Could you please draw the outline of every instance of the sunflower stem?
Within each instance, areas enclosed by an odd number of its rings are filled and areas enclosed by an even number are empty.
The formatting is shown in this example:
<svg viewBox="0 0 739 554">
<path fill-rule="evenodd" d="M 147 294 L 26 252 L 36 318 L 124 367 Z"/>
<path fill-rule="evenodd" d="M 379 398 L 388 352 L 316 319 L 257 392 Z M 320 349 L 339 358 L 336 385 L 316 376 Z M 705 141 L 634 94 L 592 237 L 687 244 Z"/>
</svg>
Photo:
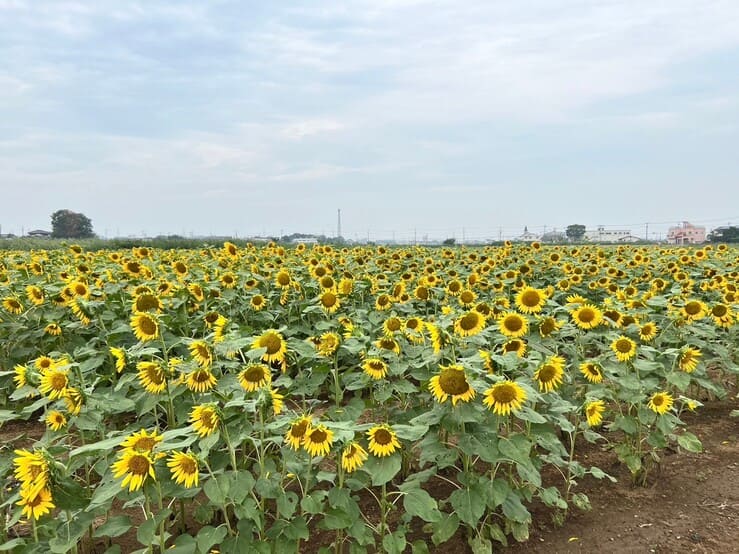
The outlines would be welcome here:
<svg viewBox="0 0 739 554">
<path fill-rule="evenodd" d="M 235 452 L 228 430 L 227 424 L 224 420 L 223 424 L 224 438 L 227 444 L 229 451 L 232 467 L 234 471 L 237 471 L 237 464 Z"/>
<path fill-rule="evenodd" d="M 335 399 L 336 407 L 339 409 L 343 401 L 343 392 L 341 389 L 339 375 L 338 359 L 338 355 L 334 355 L 333 373 L 334 381 L 335 395 Z"/>
<path fill-rule="evenodd" d="M 32 525 L 32 529 L 34 540 L 34 541 L 37 545 L 39 541 L 38 535 L 38 532 L 36 522 L 36 518 L 32 515 L 31 519 Z"/>
</svg>

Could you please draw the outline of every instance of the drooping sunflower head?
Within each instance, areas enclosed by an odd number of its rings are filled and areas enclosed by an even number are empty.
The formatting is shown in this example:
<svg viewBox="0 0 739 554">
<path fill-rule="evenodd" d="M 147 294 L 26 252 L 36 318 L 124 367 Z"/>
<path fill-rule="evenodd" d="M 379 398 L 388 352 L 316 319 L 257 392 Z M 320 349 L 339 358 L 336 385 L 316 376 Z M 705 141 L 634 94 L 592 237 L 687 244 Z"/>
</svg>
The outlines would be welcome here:
<svg viewBox="0 0 739 554">
<path fill-rule="evenodd" d="M 5 310 L 12 314 L 16 315 L 20 315 L 23 311 L 23 306 L 18 299 L 11 297 L 5 297 L 3 300 L 3 306 Z"/>
<path fill-rule="evenodd" d="M 243 389 L 249 392 L 255 392 L 262 388 L 268 387 L 271 383 L 271 373 L 270 368 L 263 364 L 251 364 L 239 373 L 239 382 Z"/>
<path fill-rule="evenodd" d="M 217 429 L 220 422 L 220 418 L 218 414 L 216 406 L 213 404 L 196 405 L 191 412 L 189 420 L 192 424 L 193 428 L 201 438 L 209 435 Z"/>
<path fill-rule="evenodd" d="M 375 342 L 375 346 L 380 349 L 386 351 L 393 352 L 399 356 L 401 350 L 400 345 L 394 338 L 385 336 L 386 337 L 382 337 Z"/>
<path fill-rule="evenodd" d="M 580 370 L 583 375 L 589 382 L 594 383 L 598 383 L 602 382 L 603 378 L 603 370 L 597 363 L 593 362 L 585 362 L 580 365 Z"/>
<path fill-rule="evenodd" d="M 513 352 L 520 358 L 522 358 L 525 356 L 527 349 L 527 344 L 525 340 L 521 339 L 511 339 L 503 344 L 501 348 L 503 355 Z"/>
<path fill-rule="evenodd" d="M 140 489 L 148 477 L 155 479 L 154 462 L 148 454 L 128 449 L 124 449 L 121 453 L 118 460 L 112 464 L 113 473 L 115 478 L 124 477 L 121 485 L 122 489 L 128 487 L 130 493 Z"/>
<path fill-rule="evenodd" d="M 192 357 L 200 367 L 211 367 L 213 360 L 213 354 L 209 345 L 204 340 L 195 340 L 188 347 Z"/>
<path fill-rule="evenodd" d="M 262 356 L 261 360 L 268 363 L 275 362 L 284 362 L 287 348 L 284 338 L 277 330 L 267 330 L 252 343 L 252 347 L 256 349 L 265 348 L 265 352 Z"/>
<path fill-rule="evenodd" d="M 539 332 L 542 337 L 547 337 L 556 331 L 560 329 L 562 324 L 553 317 L 549 316 L 542 319 L 539 323 Z"/>
<path fill-rule="evenodd" d="M 167 386 L 167 380 L 164 370 L 158 362 L 148 361 L 142 361 L 137 364 L 139 382 L 145 390 L 151 394 L 160 394 L 166 390 Z"/>
<path fill-rule="evenodd" d="M 123 448 L 145 453 L 150 454 L 159 443 L 163 440 L 163 436 L 153 429 L 150 435 L 145 428 L 141 430 L 133 433 L 121 442 L 120 446 Z"/>
<path fill-rule="evenodd" d="M 190 488 L 198 485 L 199 480 L 198 461 L 194 454 L 175 451 L 168 457 L 167 465 L 172 475 L 173 480 L 178 484 Z"/>
<path fill-rule="evenodd" d="M 341 463 L 344 470 L 348 473 L 354 472 L 361 467 L 368 458 L 368 454 L 360 444 L 356 442 L 352 442 L 346 446 L 342 453 Z"/>
<path fill-rule="evenodd" d="M 586 403 L 585 408 L 585 413 L 588 425 L 592 428 L 601 424 L 603 418 L 603 414 L 605 410 L 605 403 L 601 400 L 597 400 Z"/>
<path fill-rule="evenodd" d="M 285 439 L 288 444 L 292 449 L 297 450 L 301 447 L 304 438 L 311 428 L 312 424 L 312 419 L 308 416 L 302 416 L 292 422 L 286 434 Z"/>
<path fill-rule="evenodd" d="M 362 364 L 363 371 L 373 379 L 378 380 L 383 378 L 387 375 L 388 367 L 386 363 L 382 360 L 378 358 L 367 358 Z"/>
<path fill-rule="evenodd" d="M 157 313 L 161 312 L 163 307 L 160 299 L 152 293 L 145 293 L 136 297 L 133 304 L 133 308 L 134 312 L 147 312 L 152 311 Z"/>
<path fill-rule="evenodd" d="M 189 373 L 188 373 L 185 379 L 185 384 L 188 389 L 194 392 L 203 393 L 210 391 L 217 385 L 217 378 L 208 367 L 201 367 Z"/>
<path fill-rule="evenodd" d="M 678 367 L 687 373 L 692 373 L 696 368 L 702 355 L 701 351 L 697 348 L 688 346 L 682 349 L 678 358 Z"/>
<path fill-rule="evenodd" d="M 454 406 L 459 401 L 468 402 L 475 397 L 475 391 L 468 381 L 463 367 L 456 364 L 446 366 L 441 366 L 439 373 L 431 378 L 428 387 L 438 402 L 442 403 L 451 397 L 452 403 Z"/>
<path fill-rule="evenodd" d="M 367 433 L 369 441 L 369 450 L 374 456 L 381 457 L 391 456 L 396 450 L 400 449 L 401 445 L 394 430 L 388 424 L 383 424 L 371 427 Z"/>
<path fill-rule="evenodd" d="M 538 383 L 540 391 L 546 392 L 550 392 L 556 389 L 563 381 L 565 360 L 561 357 L 556 355 L 550 357 L 541 364 L 534 374 L 534 380 Z"/>
</svg>

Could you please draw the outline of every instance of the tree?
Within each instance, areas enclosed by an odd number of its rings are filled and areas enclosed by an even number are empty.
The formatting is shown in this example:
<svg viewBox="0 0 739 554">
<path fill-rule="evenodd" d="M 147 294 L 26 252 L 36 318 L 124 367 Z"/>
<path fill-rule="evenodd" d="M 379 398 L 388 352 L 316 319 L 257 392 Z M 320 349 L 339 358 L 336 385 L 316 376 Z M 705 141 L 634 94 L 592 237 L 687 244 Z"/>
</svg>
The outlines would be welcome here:
<svg viewBox="0 0 739 554">
<path fill-rule="evenodd" d="M 707 237 L 710 242 L 715 242 L 734 243 L 739 242 L 739 226 L 726 226 L 724 227 L 719 227 L 713 230 Z"/>
<path fill-rule="evenodd" d="M 52 237 L 57 238 L 90 238 L 95 236 L 93 230 L 91 220 L 83 214 L 74 212 L 66 209 L 55 211 L 51 216 L 52 232 Z"/>
<path fill-rule="evenodd" d="M 442 244 L 445 246 L 454 246 L 456 242 L 456 239 L 454 238 L 448 238 L 444 240 Z"/>
<path fill-rule="evenodd" d="M 585 234 L 586 229 L 584 225 L 578 224 L 572 224 L 567 227 L 565 233 L 568 238 L 573 241 L 577 241 L 582 239 Z"/>
</svg>

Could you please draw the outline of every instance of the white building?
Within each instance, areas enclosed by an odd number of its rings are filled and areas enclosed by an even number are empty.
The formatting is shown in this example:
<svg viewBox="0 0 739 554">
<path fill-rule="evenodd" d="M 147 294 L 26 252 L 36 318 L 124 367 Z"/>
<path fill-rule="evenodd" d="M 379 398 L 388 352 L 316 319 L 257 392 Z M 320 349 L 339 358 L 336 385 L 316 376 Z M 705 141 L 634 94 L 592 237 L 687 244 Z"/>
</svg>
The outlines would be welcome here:
<svg viewBox="0 0 739 554">
<path fill-rule="evenodd" d="M 584 239 L 593 242 L 628 242 L 631 240 L 632 234 L 630 229 L 607 229 L 602 226 L 600 226 L 595 229 L 586 230 Z"/>
<path fill-rule="evenodd" d="M 529 232 L 527 226 L 525 226 L 523 234 L 519 236 L 514 239 L 515 241 L 524 242 L 533 242 L 539 240 L 540 236 L 534 233 Z"/>
</svg>

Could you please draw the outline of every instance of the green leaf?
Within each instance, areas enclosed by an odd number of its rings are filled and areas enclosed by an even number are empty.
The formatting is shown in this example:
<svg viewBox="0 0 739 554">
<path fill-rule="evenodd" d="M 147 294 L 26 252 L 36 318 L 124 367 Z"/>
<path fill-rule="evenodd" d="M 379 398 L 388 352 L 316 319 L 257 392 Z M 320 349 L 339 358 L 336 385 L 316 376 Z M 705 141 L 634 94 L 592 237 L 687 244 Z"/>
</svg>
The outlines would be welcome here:
<svg viewBox="0 0 739 554">
<path fill-rule="evenodd" d="M 86 489 L 70 478 L 66 478 L 53 484 L 51 490 L 55 505 L 59 508 L 65 510 L 76 510 L 84 508 L 88 506 L 90 500 Z"/>
<path fill-rule="evenodd" d="M 137 539 L 139 543 L 145 546 L 149 546 L 153 543 L 156 530 L 156 522 L 154 518 L 146 520 L 139 525 L 137 532 Z"/>
<path fill-rule="evenodd" d="M 409 515 L 418 517 L 427 522 L 438 522 L 441 518 L 441 512 L 439 512 L 436 500 L 431 497 L 428 492 L 420 488 L 408 491 L 403 497 L 403 503 L 405 510 Z"/>
<path fill-rule="evenodd" d="M 101 537 L 117 537 L 127 532 L 131 527 L 131 520 L 129 516 L 122 515 L 118 516 L 109 517 L 105 523 L 96 529 L 93 536 L 96 538 Z"/>
<path fill-rule="evenodd" d="M 690 385 L 691 379 L 691 375 L 685 372 L 681 371 L 674 371 L 667 374 L 666 379 L 669 383 L 675 386 L 680 392 L 685 392 Z"/>
<path fill-rule="evenodd" d="M 88 504 L 87 511 L 93 511 L 99 508 L 103 508 L 108 509 L 112 503 L 112 499 L 122 490 L 120 480 L 114 480 L 95 488 L 92 498 Z"/>
<path fill-rule="evenodd" d="M 385 550 L 388 554 L 402 554 L 405 549 L 407 543 L 404 532 L 402 530 L 398 530 L 390 534 L 388 534 L 383 537 L 382 543 Z"/>
<path fill-rule="evenodd" d="M 228 486 L 223 486 L 227 481 L 223 480 L 223 483 L 219 483 L 218 477 L 213 477 L 204 483 L 203 490 L 210 501 L 217 505 L 223 505 L 226 501 L 226 495 L 228 491 Z"/>
<path fill-rule="evenodd" d="M 370 475 L 373 486 L 380 486 L 390 481 L 401 470 L 401 455 L 397 453 L 390 456 L 381 458 L 370 456 L 361 469 Z"/>
<path fill-rule="evenodd" d="M 453 492 L 449 498 L 451 504 L 454 508 L 456 513 L 461 521 L 472 527 L 475 527 L 485 510 L 486 504 L 486 500 L 477 487 L 469 487 L 471 488 L 459 489 Z"/>
<path fill-rule="evenodd" d="M 522 420 L 537 424 L 546 423 L 546 418 L 537 412 L 528 407 L 523 407 L 522 409 L 516 412 L 516 417 Z"/>
<path fill-rule="evenodd" d="M 467 540 L 473 554 L 491 554 L 493 550 L 493 546 L 491 541 L 481 536 L 477 536 L 477 537 Z"/>
<path fill-rule="evenodd" d="M 429 428 L 428 425 L 422 425 L 418 424 L 414 425 L 405 425 L 397 424 L 393 426 L 393 428 L 399 438 L 413 442 L 419 440 L 427 433 Z"/>
<path fill-rule="evenodd" d="M 68 457 L 72 458 L 83 454 L 87 454 L 102 451 L 108 451 L 113 449 L 118 446 L 124 438 L 122 435 L 117 435 L 107 439 L 93 443 L 87 444 L 71 451 Z"/>
<path fill-rule="evenodd" d="M 450 539 L 458 529 L 460 522 L 459 518 L 456 513 L 452 513 L 443 517 L 439 523 L 434 526 L 434 531 L 432 535 L 432 540 L 435 545 L 438 545 L 443 543 Z"/>
<path fill-rule="evenodd" d="M 505 516 L 515 522 L 523 523 L 527 523 L 531 521 L 531 516 L 525 506 L 523 505 L 519 496 L 515 491 L 510 491 L 502 506 L 502 510 Z"/>
<path fill-rule="evenodd" d="M 305 513 L 312 514 L 318 514 L 323 512 L 323 501 L 326 497 L 328 493 L 322 490 L 312 492 L 301 500 L 301 507 Z"/>
<path fill-rule="evenodd" d="M 677 441 L 680 447 L 690 452 L 698 453 L 702 451 L 702 445 L 699 439 L 693 434 L 689 432 L 686 432 L 678 436 Z"/>
<path fill-rule="evenodd" d="M 290 519 L 294 513 L 298 503 L 298 498 L 297 494 L 291 491 L 286 491 L 275 500 L 281 517 L 288 519 Z"/>
<path fill-rule="evenodd" d="M 201 529 L 198 532 L 196 539 L 199 552 L 208 553 L 212 547 L 220 544 L 227 535 L 228 531 L 225 525 L 221 525 L 218 527 L 206 526 Z"/>
</svg>

